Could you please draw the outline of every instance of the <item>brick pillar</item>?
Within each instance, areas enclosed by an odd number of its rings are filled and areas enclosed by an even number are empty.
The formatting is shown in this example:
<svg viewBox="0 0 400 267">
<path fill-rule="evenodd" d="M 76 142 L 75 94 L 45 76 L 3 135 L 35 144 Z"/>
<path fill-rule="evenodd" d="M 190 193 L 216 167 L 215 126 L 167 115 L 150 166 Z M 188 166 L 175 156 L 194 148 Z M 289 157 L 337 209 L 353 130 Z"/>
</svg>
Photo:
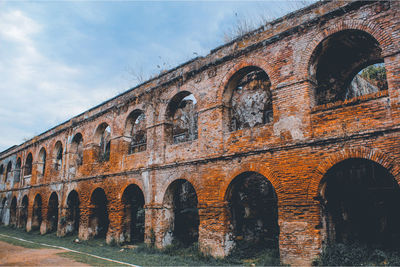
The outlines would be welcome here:
<svg viewBox="0 0 400 267">
<path fill-rule="evenodd" d="M 79 231 L 78 235 L 79 239 L 84 240 L 88 240 L 91 236 L 91 232 L 89 224 L 90 208 L 94 206 L 93 205 L 83 202 L 81 203 L 80 212 L 80 216 L 79 221 L 80 219 L 79 226 Z"/>
<path fill-rule="evenodd" d="M 159 204 L 153 204 L 147 206 L 148 213 L 152 213 L 152 221 L 153 229 L 148 230 L 145 238 L 148 242 L 152 240 L 148 240 L 152 238 L 152 230 L 154 234 L 154 243 L 155 247 L 160 248 L 164 248 L 172 243 L 173 235 L 173 227 L 174 217 L 173 208 L 170 206 Z M 146 220 L 147 218 L 150 216 L 146 216 Z"/>
<path fill-rule="evenodd" d="M 396 54 L 385 57 L 384 60 L 386 71 L 387 76 L 388 88 L 390 100 L 390 104 L 394 107 L 399 107 L 400 105 L 400 94 L 399 90 L 400 82 L 399 75 L 400 77 L 400 68 L 399 64 L 400 60 L 400 54 Z"/>
<path fill-rule="evenodd" d="M 59 236 L 64 236 L 70 231 L 68 227 L 67 216 L 68 208 L 67 206 L 63 206 L 59 208 L 59 214 L 60 214 L 59 218 L 58 235 Z"/>
<path fill-rule="evenodd" d="M 32 226 L 33 212 L 33 203 L 35 202 L 32 202 L 32 206 L 31 204 L 30 206 L 28 202 L 27 213 L 27 220 L 26 231 L 29 232 L 32 230 Z"/>
<path fill-rule="evenodd" d="M 144 238 L 144 242 L 149 245 L 154 246 L 155 244 L 155 232 L 153 228 L 153 218 L 155 210 L 154 206 L 152 204 L 148 204 L 144 206 L 145 212 L 145 221 Z"/>
<path fill-rule="evenodd" d="M 48 229 L 48 221 L 47 216 L 48 210 L 48 206 L 46 205 L 47 206 L 42 206 L 42 221 L 40 227 L 40 233 L 42 234 L 46 234 Z"/>
<path fill-rule="evenodd" d="M 109 225 L 106 237 L 106 241 L 108 245 L 114 242 L 119 243 L 123 242 L 124 237 L 121 237 L 122 233 L 122 226 L 123 210 L 123 206 L 118 199 L 115 201 L 110 201 L 109 204 L 108 209 Z"/>
<path fill-rule="evenodd" d="M 200 249 L 203 253 L 217 257 L 223 257 L 228 255 L 232 247 L 232 243 L 229 239 L 228 222 L 228 210 L 227 201 L 222 203 L 215 203 L 211 204 L 201 203 L 199 205 L 199 217 L 200 221 L 199 228 L 199 243 Z"/>
<path fill-rule="evenodd" d="M 320 212 L 319 203 L 310 203 L 300 206 L 293 203 L 282 207 L 280 207 L 280 212 L 279 225 L 280 229 L 279 244 L 281 263 L 298 266 L 311 265 L 312 261 L 316 258 L 321 251 L 322 245 L 320 225 Z"/>
</svg>

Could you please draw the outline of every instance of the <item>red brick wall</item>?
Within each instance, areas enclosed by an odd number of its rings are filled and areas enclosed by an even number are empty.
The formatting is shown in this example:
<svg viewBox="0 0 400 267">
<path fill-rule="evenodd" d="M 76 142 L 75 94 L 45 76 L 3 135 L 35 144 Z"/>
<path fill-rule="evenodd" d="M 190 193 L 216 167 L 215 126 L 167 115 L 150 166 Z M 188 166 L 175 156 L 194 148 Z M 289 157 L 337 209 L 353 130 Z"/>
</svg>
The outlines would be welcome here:
<svg viewBox="0 0 400 267">
<path fill-rule="evenodd" d="M 242 172 L 255 171 L 265 176 L 273 185 L 277 193 L 280 231 L 279 245 L 282 262 L 290 264 L 308 264 L 321 250 L 323 236 L 318 226 L 321 222 L 319 203 L 316 199 L 321 179 L 330 167 L 347 158 L 363 158 L 373 160 L 388 169 L 400 183 L 400 27 L 400 2 L 381 3 L 369 2 L 334 2 L 318 3 L 312 7 L 277 21 L 245 37 L 214 51 L 209 55 L 179 67 L 60 125 L 11 150 L 0 154 L 0 161 L 6 166 L 10 157 L 21 156 L 23 164 L 29 152 L 33 155 L 33 170 L 30 185 L 2 185 L 0 199 L 7 197 L 9 206 L 13 195 L 18 197 L 18 206 L 26 193 L 29 197 L 28 230 L 31 222 L 33 201 L 36 194 L 41 194 L 43 203 L 43 223 L 40 231 L 45 232 L 47 207 L 51 192 L 57 192 L 59 199 L 59 218 L 64 215 L 68 193 L 73 189 L 78 192 L 80 200 L 80 238 L 89 238 L 88 223 L 91 193 L 98 187 L 103 188 L 107 196 L 110 225 L 106 241 L 119 241 L 122 221 L 121 199 L 124 189 L 130 184 L 137 184 L 144 193 L 146 212 L 146 241 L 150 242 L 154 233 L 157 246 L 161 247 L 167 221 L 163 199 L 166 189 L 175 179 L 185 179 L 191 182 L 198 196 L 200 217 L 199 242 L 202 250 L 223 257 L 227 251 L 226 236 L 228 229 L 226 190 L 233 179 Z M 346 101 L 315 107 L 314 83 L 308 72 L 311 55 L 318 44 L 329 35 L 345 29 L 359 29 L 371 34 L 380 44 L 387 72 L 388 90 Z M 267 73 L 272 83 L 274 121 L 268 124 L 230 132 L 228 125 L 226 85 L 232 75 L 245 66 L 257 66 Z M 166 133 L 166 110 L 168 102 L 174 95 L 183 90 L 193 93 L 198 102 L 198 140 L 172 145 Z M 129 138 L 124 136 L 127 116 L 135 109 L 142 109 L 146 114 L 147 137 L 147 151 L 128 155 Z M 98 145 L 94 132 L 103 121 L 111 127 L 111 154 L 109 162 L 99 162 L 96 149 Z M 69 173 L 69 150 L 73 136 L 77 133 L 82 133 L 84 148 L 83 164 L 73 177 Z M 61 171 L 54 171 L 55 144 L 61 140 L 64 149 L 63 164 Z M 38 179 L 37 163 L 41 147 L 45 147 L 47 155 L 46 170 L 43 178 Z M 63 228 L 59 225 L 58 234 L 63 235 Z"/>
</svg>

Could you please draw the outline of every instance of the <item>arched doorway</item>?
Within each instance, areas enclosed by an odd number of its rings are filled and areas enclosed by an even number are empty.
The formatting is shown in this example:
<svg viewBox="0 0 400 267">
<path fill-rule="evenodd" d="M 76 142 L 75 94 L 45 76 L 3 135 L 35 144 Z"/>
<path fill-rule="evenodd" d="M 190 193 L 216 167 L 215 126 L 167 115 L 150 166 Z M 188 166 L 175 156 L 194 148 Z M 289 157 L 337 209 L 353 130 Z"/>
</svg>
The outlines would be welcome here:
<svg viewBox="0 0 400 267">
<path fill-rule="evenodd" d="M 22 228 L 26 228 L 28 215 L 28 197 L 25 195 L 22 200 L 21 205 L 20 214 L 19 219 L 20 217 L 19 223 L 19 227 Z"/>
<path fill-rule="evenodd" d="M 58 205 L 59 205 L 57 193 L 53 192 L 50 197 L 48 207 L 47 215 L 48 227 L 47 232 L 52 232 L 57 231 L 58 221 Z"/>
<path fill-rule="evenodd" d="M 0 215 L 0 224 L 1 224 L 5 223 L 4 218 L 5 213 L 6 215 L 6 209 L 7 199 L 5 196 L 2 201 L 2 203 Z"/>
<path fill-rule="evenodd" d="M 279 236 L 278 213 L 277 196 L 272 184 L 261 174 L 254 172 L 245 172 L 234 178 L 227 190 L 226 199 L 228 203 L 229 215 L 229 225 L 230 237 L 234 244 L 234 249 L 243 250 L 250 256 L 263 250 L 268 249 L 278 250 L 279 246 Z"/>
<path fill-rule="evenodd" d="M 321 182 L 320 193 L 322 213 L 322 224 L 324 228 L 325 241 L 328 243 L 359 243 L 365 245 L 388 247 L 398 246 L 400 238 L 400 231 L 398 227 L 400 220 L 400 210 L 398 206 L 400 202 L 400 189 L 398 184 L 389 171 L 379 164 L 370 160 L 355 158 L 342 161 L 330 168 L 324 176 Z"/>
<path fill-rule="evenodd" d="M 72 233 L 70 234 L 78 233 L 79 231 L 80 214 L 79 203 L 79 198 L 78 193 L 74 190 L 72 190 L 69 194 L 67 200 L 66 224 L 66 233 Z"/>
<path fill-rule="evenodd" d="M 15 196 L 12 199 L 10 207 L 10 223 L 8 223 L 12 226 L 16 226 L 17 218 L 17 200 Z"/>
<path fill-rule="evenodd" d="M 174 241 L 179 243 L 185 246 L 189 246 L 198 241 L 199 229 L 199 215 L 197 206 L 198 202 L 196 191 L 190 182 L 182 178 L 171 183 L 167 189 L 164 198 L 164 205 L 167 209 L 169 222 L 169 230 L 164 240 L 167 241 L 163 243 L 166 245 Z"/>
<path fill-rule="evenodd" d="M 32 218 L 32 230 L 39 230 L 42 222 L 42 199 L 40 194 L 37 194 L 34 200 Z"/>
<path fill-rule="evenodd" d="M 131 184 L 125 190 L 122 196 L 123 209 L 124 213 L 123 218 L 123 229 L 124 239 L 126 242 L 137 243 L 144 241 L 145 212 L 144 207 L 144 196 L 142 191 L 137 185 Z"/>
<path fill-rule="evenodd" d="M 105 193 L 102 188 L 96 188 L 92 194 L 91 199 L 91 206 L 89 220 L 89 227 L 91 232 L 91 236 L 94 237 L 102 238 L 106 237 L 109 225 L 109 220 L 107 208 L 108 201 Z"/>
</svg>

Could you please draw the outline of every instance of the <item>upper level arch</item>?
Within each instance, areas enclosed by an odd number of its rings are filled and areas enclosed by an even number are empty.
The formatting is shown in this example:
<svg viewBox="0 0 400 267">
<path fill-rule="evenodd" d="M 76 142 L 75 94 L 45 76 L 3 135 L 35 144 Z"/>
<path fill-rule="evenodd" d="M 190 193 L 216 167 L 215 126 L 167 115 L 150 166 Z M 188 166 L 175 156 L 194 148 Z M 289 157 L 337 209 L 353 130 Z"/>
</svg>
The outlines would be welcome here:
<svg viewBox="0 0 400 267">
<path fill-rule="evenodd" d="M 12 171 L 12 161 L 9 161 L 7 165 L 5 176 L 5 181 L 7 181 L 8 177 L 9 179 Z"/>
<path fill-rule="evenodd" d="M 16 163 L 14 173 L 14 182 L 16 183 L 20 181 L 21 172 L 22 162 L 21 157 L 18 157 Z"/>
<path fill-rule="evenodd" d="M 24 176 L 31 175 L 32 175 L 32 170 L 33 158 L 32 153 L 29 153 L 25 161 L 25 165 Z"/>
<path fill-rule="evenodd" d="M 147 147 L 147 136 L 146 121 L 146 117 L 145 113 L 141 110 L 135 108 L 128 116 L 126 120 L 125 125 L 124 135 L 130 139 L 130 143 L 128 153 L 130 154 L 145 151 Z"/>
<path fill-rule="evenodd" d="M 245 66 L 234 73 L 229 79 L 225 86 L 222 99 L 224 107 L 227 108 L 225 119 L 228 123 L 229 130 L 233 131 L 245 128 L 251 128 L 257 125 L 260 125 L 272 122 L 273 118 L 271 83 L 269 76 L 262 68 L 255 66 Z"/>
<path fill-rule="evenodd" d="M 63 161 L 63 145 L 61 141 L 57 141 L 55 144 L 53 152 L 53 165 L 55 170 L 57 171 L 61 170 Z"/>
<path fill-rule="evenodd" d="M 42 176 L 44 176 L 46 168 L 46 163 L 47 155 L 45 147 L 42 147 L 39 152 L 37 164 L 37 175 L 41 177 Z"/>
<path fill-rule="evenodd" d="M 384 57 L 392 52 L 396 49 L 391 37 L 380 25 L 370 21 L 353 19 L 355 20 L 344 20 L 334 25 L 329 25 L 315 32 L 310 32 L 310 34 L 314 34 L 312 40 L 300 53 L 300 62 L 307 62 L 307 64 L 297 64 L 297 72 L 300 79 L 310 80 L 314 88 L 313 101 L 314 105 L 318 105 L 340 100 L 345 100 L 358 95 L 347 90 L 351 82 L 358 72 L 369 65 L 384 62 Z M 325 85 L 328 89 L 325 91 L 318 87 L 325 81 Z M 318 71 L 318 60 L 322 55 L 322 59 L 320 66 L 323 68 Z M 365 92 L 360 92 L 361 95 L 378 89 L 371 88 Z M 329 61 L 329 64 L 324 64 L 323 61 Z M 341 89 L 338 95 L 334 92 Z M 322 91 L 322 95 L 317 94 Z M 332 61 L 328 60 L 332 57 Z"/>
<path fill-rule="evenodd" d="M 105 122 L 104 122 L 100 124 L 99 125 L 96 130 L 94 136 L 94 141 L 96 146 L 97 144 L 98 154 L 98 160 L 102 162 L 105 161 L 109 161 L 110 156 L 111 140 L 111 127 Z"/>
<path fill-rule="evenodd" d="M 383 64 L 382 50 L 377 40 L 367 32 L 359 30 L 344 30 L 332 34 L 321 41 L 315 49 L 310 59 L 309 72 L 309 76 L 315 84 L 314 92 L 316 105 L 326 104 L 331 102 L 342 101 L 357 96 L 387 89 L 386 75 L 382 85 L 378 87 L 378 84 L 371 80 L 357 75 L 365 67 L 379 63 Z"/>
<path fill-rule="evenodd" d="M 167 142 L 174 143 L 179 143 L 196 140 L 198 137 L 198 119 L 197 100 L 191 92 L 187 91 L 181 91 L 174 96 L 169 102 L 167 106 L 166 115 L 165 119 L 167 123 L 166 130 L 166 134 Z"/>
<path fill-rule="evenodd" d="M 75 175 L 75 174 L 77 170 L 83 163 L 83 151 L 84 149 L 83 138 L 82 134 L 78 132 L 73 137 L 70 145 L 69 156 L 70 161 L 69 162 L 69 173 L 73 175 Z"/>
</svg>

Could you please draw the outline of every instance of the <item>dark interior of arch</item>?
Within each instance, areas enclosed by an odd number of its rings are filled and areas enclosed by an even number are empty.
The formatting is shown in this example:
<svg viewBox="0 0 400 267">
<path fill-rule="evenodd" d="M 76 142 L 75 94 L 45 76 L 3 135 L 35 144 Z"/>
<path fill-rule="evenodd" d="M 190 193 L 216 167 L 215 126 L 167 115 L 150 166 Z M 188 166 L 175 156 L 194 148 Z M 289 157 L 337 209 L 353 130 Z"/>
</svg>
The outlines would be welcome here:
<svg viewBox="0 0 400 267">
<path fill-rule="evenodd" d="M 375 246 L 388 247 L 399 246 L 400 236 L 400 210 L 399 206 L 400 200 L 400 190 L 398 185 L 393 176 L 382 166 L 372 161 L 363 159 L 349 159 L 335 165 L 328 171 L 324 177 L 326 184 L 322 206 L 324 219 L 323 223 L 327 231 L 327 242 L 350 243 L 355 242 Z"/>
<path fill-rule="evenodd" d="M 67 200 L 66 224 L 66 232 L 70 234 L 78 233 L 79 231 L 80 212 L 79 205 L 79 198 L 78 193 L 74 190 L 69 193 Z"/>
<path fill-rule="evenodd" d="M 363 69 L 368 66 L 378 63 L 383 63 L 383 59 L 381 53 L 381 49 L 378 42 L 368 33 L 358 30 L 345 30 L 331 35 L 322 41 L 317 47 L 313 54 L 310 70 L 311 76 L 316 80 L 317 84 L 315 91 L 316 97 L 316 101 L 318 105 L 352 98 L 353 97 L 378 91 L 379 90 L 384 90 L 387 85 L 380 85 L 372 83 L 358 74 L 357 81 L 353 82 L 355 76 Z"/>
<path fill-rule="evenodd" d="M 147 150 L 146 149 L 146 145 L 147 141 L 145 115 L 142 111 L 137 110 L 130 115 L 128 121 L 127 129 L 131 140 L 129 151 L 130 154 L 139 152 Z"/>
<path fill-rule="evenodd" d="M 108 202 L 105 193 L 103 189 L 97 188 L 93 193 L 91 197 L 91 205 L 92 205 L 90 214 L 89 223 L 90 227 L 92 231 L 92 236 L 95 237 L 102 238 L 106 237 L 109 225 L 109 220 L 107 208 Z"/>
<path fill-rule="evenodd" d="M 228 200 L 231 218 L 231 228 L 234 240 L 238 249 L 247 250 L 252 253 L 269 248 L 274 249 L 278 249 L 279 228 L 278 223 L 278 214 L 277 197 L 274 189 L 271 183 L 261 174 L 253 172 L 246 172 L 235 178 L 228 194 Z"/>
<path fill-rule="evenodd" d="M 272 103 L 272 94 L 270 90 L 271 84 L 270 80 L 266 72 L 260 68 L 252 66 L 254 67 L 247 67 L 240 70 L 232 77 L 228 84 L 228 90 L 231 95 L 229 106 L 230 106 L 230 122 L 232 131 L 241 129 L 254 127 L 254 126 L 271 122 L 273 120 Z"/>
<path fill-rule="evenodd" d="M 17 202 L 16 197 L 14 197 L 11 202 L 10 209 L 10 225 L 15 226 L 16 226 L 17 220 Z"/>
<path fill-rule="evenodd" d="M 5 196 L 2 200 L 1 208 L 0 217 L 0 224 L 3 224 L 4 222 L 4 215 L 6 211 L 6 207 L 7 199 Z"/>
<path fill-rule="evenodd" d="M 172 98 L 168 106 L 168 119 L 171 123 L 171 132 L 173 143 L 179 143 L 183 142 L 192 141 L 198 138 L 198 124 L 197 101 L 194 96 L 194 95 L 189 92 L 185 91 L 179 93 Z"/>
<path fill-rule="evenodd" d="M 33 154 L 29 153 L 26 160 L 25 169 L 25 174 L 23 175 L 31 175 L 32 173 L 32 164 L 33 160 L 32 155 Z"/>
<path fill-rule="evenodd" d="M 20 216 L 20 228 L 26 228 L 28 216 L 28 197 L 26 196 L 24 196 L 21 203 Z"/>
<path fill-rule="evenodd" d="M 61 143 L 57 143 L 56 146 L 56 155 L 55 164 L 54 166 L 55 170 L 61 170 L 62 164 L 63 150 L 62 145 Z"/>
<path fill-rule="evenodd" d="M 21 169 L 21 158 L 18 158 L 17 161 L 15 168 L 14 175 L 14 182 L 18 182 L 20 181 Z"/>
<path fill-rule="evenodd" d="M 42 199 L 40 195 L 37 195 L 34 200 L 32 215 L 32 230 L 39 230 L 42 222 Z"/>
<path fill-rule="evenodd" d="M 168 192 L 172 195 L 172 205 L 174 217 L 173 239 L 179 242 L 185 246 L 188 246 L 198 241 L 199 218 L 198 209 L 197 207 L 198 203 L 197 195 L 194 188 L 191 183 L 185 180 L 181 179 L 176 181 L 170 185 L 172 189 Z"/>
<path fill-rule="evenodd" d="M 103 124 L 99 126 L 98 133 L 100 139 L 99 148 L 99 161 L 109 161 L 110 157 L 111 133 L 111 128 L 105 123 L 103 123 Z"/>
<path fill-rule="evenodd" d="M 58 197 L 56 193 L 52 193 L 49 200 L 47 215 L 48 227 L 47 232 L 52 232 L 57 231 L 58 221 L 58 205 L 59 205 L 58 201 Z"/>
<path fill-rule="evenodd" d="M 145 218 L 144 201 L 144 196 L 141 190 L 138 186 L 134 185 L 130 185 L 124 192 L 122 198 L 124 214 L 123 221 L 123 229 L 125 241 L 129 243 L 139 243 L 144 241 Z"/>
<path fill-rule="evenodd" d="M 79 133 L 74 136 L 72 144 L 72 158 L 73 164 L 75 167 L 79 166 L 83 164 L 83 138 L 81 134 Z"/>
</svg>

